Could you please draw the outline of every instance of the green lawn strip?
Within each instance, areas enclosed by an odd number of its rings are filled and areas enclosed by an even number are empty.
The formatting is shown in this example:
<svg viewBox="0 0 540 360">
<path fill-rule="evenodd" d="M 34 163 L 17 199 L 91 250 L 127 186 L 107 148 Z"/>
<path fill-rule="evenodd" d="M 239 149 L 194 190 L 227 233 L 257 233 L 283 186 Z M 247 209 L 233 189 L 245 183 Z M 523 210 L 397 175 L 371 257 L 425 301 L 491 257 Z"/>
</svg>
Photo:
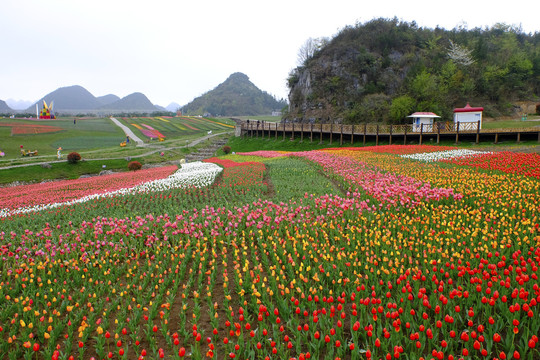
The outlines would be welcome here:
<svg viewBox="0 0 540 360">
<path fill-rule="evenodd" d="M 363 145 L 360 136 L 359 141 L 351 145 L 349 141 L 340 146 L 339 141 L 334 140 L 331 145 L 328 139 L 323 139 L 323 143 L 319 143 L 319 138 L 315 139 L 315 135 L 313 142 L 310 142 L 309 135 L 304 134 L 304 140 L 300 142 L 300 136 L 291 141 L 289 138 L 284 140 L 280 136 L 276 141 L 275 137 L 256 138 L 246 137 L 247 138 L 237 137 L 231 137 L 228 142 L 227 145 L 231 147 L 231 151 L 236 152 L 249 152 L 262 150 L 291 151 L 306 151 L 334 147 L 348 147 L 352 146 L 359 147 Z M 371 142 L 366 142 L 366 146 L 371 146 L 375 145 L 375 141 Z"/>
<path fill-rule="evenodd" d="M 540 118 L 539 120 L 531 121 L 509 120 L 487 121 L 482 122 L 482 129 L 493 129 L 516 128 L 530 128 L 540 126 Z"/>
<path fill-rule="evenodd" d="M 281 116 L 274 116 L 269 115 L 265 116 L 240 116 L 236 118 L 240 119 L 244 121 L 249 120 L 258 120 L 263 121 L 276 123 L 277 122 L 281 122 Z"/>
<path fill-rule="evenodd" d="M 66 162 L 58 163 L 51 163 L 49 168 L 38 165 L 5 169 L 0 169 L 0 184 L 8 184 L 16 181 L 23 182 L 40 182 L 45 180 L 62 179 L 74 179 L 86 174 L 96 174 L 103 170 L 127 170 L 127 165 L 129 162 L 124 159 L 119 159 L 115 160 L 83 161 L 76 164 L 70 164 Z M 139 162 L 144 163 L 142 159 L 138 159 Z"/>
<path fill-rule="evenodd" d="M 291 199 L 303 198 L 306 193 L 309 195 L 322 196 L 326 194 L 341 194 L 340 189 L 315 166 L 302 159 L 285 157 L 283 158 L 275 158 L 263 161 L 267 168 L 269 178 L 274 189 L 274 193 L 270 195 L 274 202 L 287 202 Z"/>
<path fill-rule="evenodd" d="M 64 131 L 49 133 L 11 135 L 11 128 L 7 127 L 0 127 L 0 137 L 1 139 L 0 148 L 5 154 L 3 160 L 8 159 L 16 159 L 21 157 L 20 150 L 21 145 L 26 150 L 38 150 L 39 155 L 46 155 L 55 156 L 58 147 L 62 147 L 64 152 L 71 151 L 76 151 L 80 153 L 85 150 L 91 150 L 118 145 L 123 140 L 124 135 L 120 128 L 113 125 L 109 119 L 78 120 L 74 125 L 73 121 L 63 120 L 38 121 L 20 120 L 16 119 L 17 122 L 62 127 Z"/>
</svg>

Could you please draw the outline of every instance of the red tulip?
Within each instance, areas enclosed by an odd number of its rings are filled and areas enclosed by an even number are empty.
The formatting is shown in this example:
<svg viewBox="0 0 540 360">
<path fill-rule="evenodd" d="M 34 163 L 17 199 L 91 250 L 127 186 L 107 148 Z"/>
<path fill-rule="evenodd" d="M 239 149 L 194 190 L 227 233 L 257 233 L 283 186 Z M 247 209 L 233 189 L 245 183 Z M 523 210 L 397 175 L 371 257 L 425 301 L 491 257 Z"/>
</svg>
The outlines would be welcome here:
<svg viewBox="0 0 540 360">
<path fill-rule="evenodd" d="M 329 336 L 330 335 L 325 335 L 325 338 L 324 339 L 326 343 L 329 343 L 331 340 Z"/>
</svg>

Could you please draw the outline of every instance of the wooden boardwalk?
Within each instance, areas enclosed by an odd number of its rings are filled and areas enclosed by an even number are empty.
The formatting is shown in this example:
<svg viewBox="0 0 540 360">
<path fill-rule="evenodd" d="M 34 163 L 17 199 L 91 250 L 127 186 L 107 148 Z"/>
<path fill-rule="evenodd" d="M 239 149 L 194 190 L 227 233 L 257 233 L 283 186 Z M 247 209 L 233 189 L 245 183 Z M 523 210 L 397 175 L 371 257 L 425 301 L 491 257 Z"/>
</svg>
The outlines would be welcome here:
<svg viewBox="0 0 540 360">
<path fill-rule="evenodd" d="M 427 140 L 438 143 L 442 140 L 453 140 L 456 144 L 460 141 L 473 141 L 477 143 L 485 141 L 496 143 L 502 140 L 514 140 L 518 142 L 526 140 L 535 140 L 540 142 L 540 128 L 518 128 L 480 129 L 477 123 L 446 123 L 440 122 L 433 125 L 414 125 L 358 124 L 354 125 L 334 124 L 275 123 L 255 121 L 245 122 L 237 125 L 236 136 L 284 139 L 307 141 L 318 141 L 322 143 L 323 139 L 329 139 L 330 143 L 337 142 L 341 145 L 348 143 L 375 141 L 376 145 L 383 142 L 386 144 L 413 143 L 421 144 Z"/>
</svg>

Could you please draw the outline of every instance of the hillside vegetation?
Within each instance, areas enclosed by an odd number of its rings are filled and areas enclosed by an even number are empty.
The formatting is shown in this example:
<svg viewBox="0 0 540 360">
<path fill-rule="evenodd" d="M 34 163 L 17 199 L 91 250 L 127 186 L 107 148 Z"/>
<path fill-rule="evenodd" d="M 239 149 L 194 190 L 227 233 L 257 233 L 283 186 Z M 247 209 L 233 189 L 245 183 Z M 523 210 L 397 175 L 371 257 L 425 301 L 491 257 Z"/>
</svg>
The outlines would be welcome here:
<svg viewBox="0 0 540 360">
<path fill-rule="evenodd" d="M 413 111 L 432 111 L 445 118 L 451 118 L 453 108 L 465 106 L 468 102 L 473 106 L 484 106 L 486 116 L 492 117 L 511 114 L 516 108 L 515 104 L 521 101 L 537 102 L 540 89 L 540 33 L 525 34 L 520 29 L 502 24 L 484 29 L 456 28 L 452 30 L 420 28 L 414 23 L 401 22 L 396 19 L 377 19 L 366 23 L 346 27 L 331 39 L 317 39 L 314 46 L 306 50 L 303 64 L 292 71 L 288 79 L 290 108 L 287 119 L 340 119 L 347 123 L 370 122 L 403 122 Z"/>
<path fill-rule="evenodd" d="M 281 111 L 287 104 L 284 99 L 278 100 L 274 97 L 266 92 L 259 89 L 250 81 L 248 76 L 242 73 L 234 73 L 225 81 L 212 90 L 200 96 L 182 108 L 183 113 L 187 115 L 201 115 L 210 114 L 214 116 L 232 116 L 245 115 L 249 116 L 262 115 L 269 115 L 274 111 Z"/>
</svg>

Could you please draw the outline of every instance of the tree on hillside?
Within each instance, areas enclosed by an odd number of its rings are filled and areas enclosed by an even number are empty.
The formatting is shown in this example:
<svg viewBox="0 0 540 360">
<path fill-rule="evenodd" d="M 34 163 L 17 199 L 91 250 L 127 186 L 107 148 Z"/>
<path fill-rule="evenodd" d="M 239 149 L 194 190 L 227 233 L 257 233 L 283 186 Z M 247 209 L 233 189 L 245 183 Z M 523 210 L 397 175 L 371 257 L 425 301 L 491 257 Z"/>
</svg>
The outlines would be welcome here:
<svg viewBox="0 0 540 360">
<path fill-rule="evenodd" d="M 413 98 L 408 95 L 403 95 L 393 99 L 390 107 L 389 114 L 390 112 L 390 117 L 393 123 L 402 123 L 406 117 L 412 113 L 416 104 L 416 102 Z"/>
<path fill-rule="evenodd" d="M 297 62 L 299 66 L 303 65 L 310 59 L 314 56 L 314 54 L 324 46 L 325 46 L 329 39 L 323 38 L 314 38 L 309 37 L 305 42 L 300 48 L 297 55 Z"/>
<path fill-rule="evenodd" d="M 472 65 L 475 61 L 472 55 L 472 51 L 455 43 L 451 40 L 449 40 L 450 44 L 448 51 L 448 57 L 458 64 L 460 65 L 467 66 Z"/>
</svg>

